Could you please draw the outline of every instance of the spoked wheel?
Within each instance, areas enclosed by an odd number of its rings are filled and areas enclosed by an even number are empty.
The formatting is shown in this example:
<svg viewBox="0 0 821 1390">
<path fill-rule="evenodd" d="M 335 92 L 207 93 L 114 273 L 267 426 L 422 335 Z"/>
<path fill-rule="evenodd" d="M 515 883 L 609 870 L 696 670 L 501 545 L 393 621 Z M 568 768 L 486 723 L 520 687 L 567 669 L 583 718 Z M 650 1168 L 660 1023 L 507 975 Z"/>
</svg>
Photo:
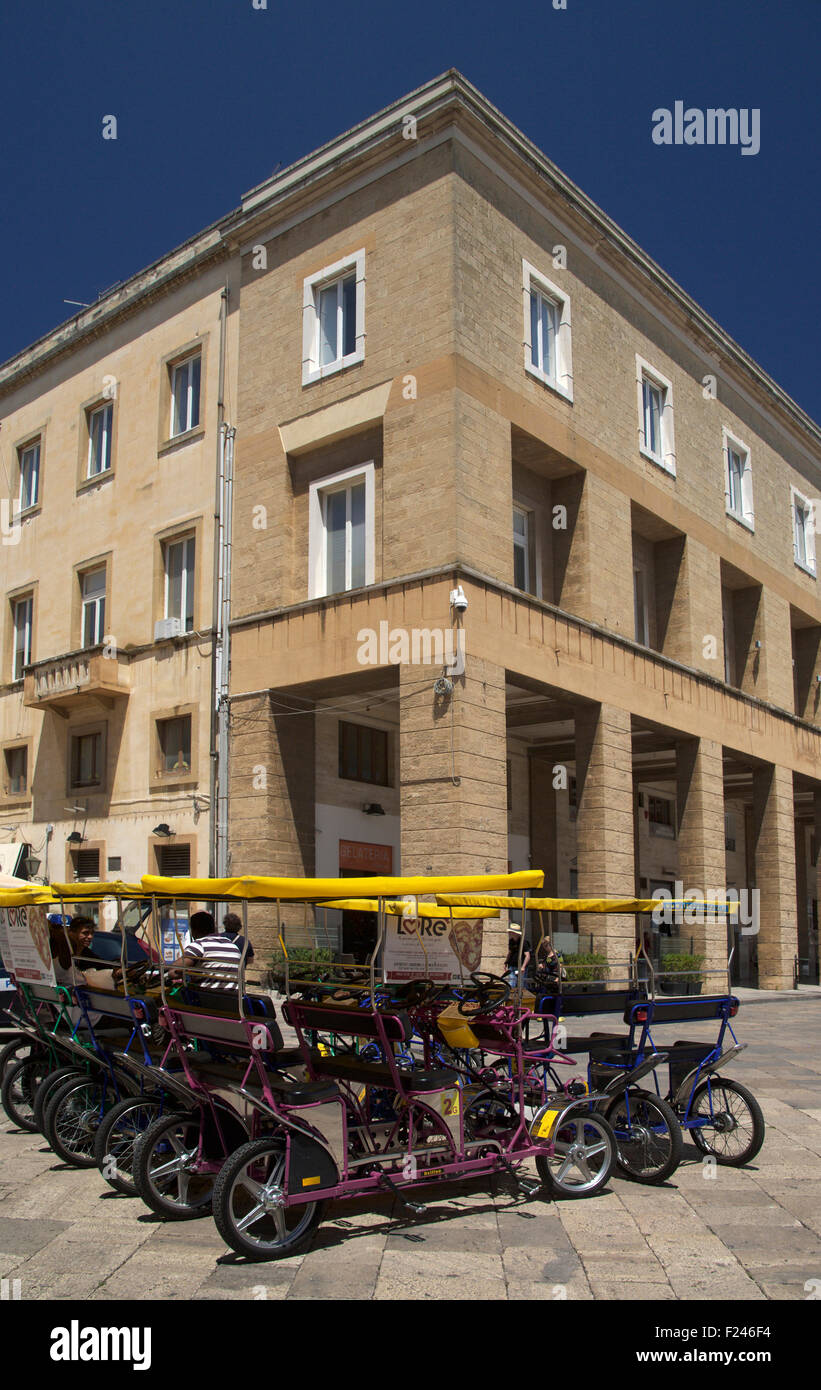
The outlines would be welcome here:
<svg viewBox="0 0 821 1390">
<path fill-rule="evenodd" d="M 128 1097 L 120 1101 L 106 1114 L 97 1131 L 94 1144 L 94 1159 L 106 1182 L 118 1192 L 131 1196 L 139 1195 L 132 1171 L 136 1143 L 158 1117 L 163 1105 L 162 1097 Z"/>
<path fill-rule="evenodd" d="M 765 1121 L 759 1104 L 749 1090 L 740 1083 L 724 1078 L 711 1078 L 697 1088 L 687 1117 L 691 1119 L 711 1117 L 709 1125 L 694 1127 L 690 1132 L 696 1145 L 702 1152 L 714 1156 L 718 1165 L 741 1166 L 751 1161 L 761 1149 L 765 1135 Z"/>
<path fill-rule="evenodd" d="M 602 1116 L 586 1112 L 567 1117 L 553 1137 L 554 1154 L 536 1156 L 536 1167 L 544 1185 L 554 1197 L 589 1197 L 602 1188 L 610 1176 L 616 1157 L 616 1141 L 610 1126 Z"/>
<path fill-rule="evenodd" d="M 479 1092 L 468 1104 L 464 1113 L 465 1135 L 472 1140 L 488 1139 L 505 1141 L 517 1126 L 519 1122 L 518 1112 L 507 1098 L 489 1089 Z"/>
<path fill-rule="evenodd" d="M 272 1260 L 293 1253 L 307 1242 L 321 1221 L 325 1202 L 313 1202 L 291 1206 L 285 1206 L 286 1147 L 283 1138 L 265 1138 L 248 1143 L 231 1155 L 221 1170 L 214 1192 L 214 1219 L 221 1236 L 232 1249 L 254 1261 Z"/>
<path fill-rule="evenodd" d="M 52 1063 L 48 1056 L 35 1055 L 16 1062 L 8 1070 L 3 1080 L 0 1095 L 5 1113 L 12 1122 L 21 1129 L 34 1134 L 39 1130 L 34 1118 L 34 1104 L 37 1091 L 52 1069 Z"/>
<path fill-rule="evenodd" d="M 683 1140 L 680 1126 L 674 1112 L 667 1102 L 653 1094 L 639 1090 L 629 1090 L 613 1099 L 604 1114 L 614 1133 L 617 1147 L 616 1165 L 620 1172 L 635 1181 L 646 1184 L 660 1184 L 670 1177 L 678 1166 L 683 1155 Z"/>
<path fill-rule="evenodd" d="M 45 1110 L 43 1133 L 52 1150 L 66 1163 L 76 1167 L 89 1168 L 96 1166 L 94 1156 L 94 1143 L 97 1129 L 106 1110 L 115 1099 L 109 1079 L 94 1075 L 75 1078 L 53 1092 Z"/>
<path fill-rule="evenodd" d="M 187 1114 L 174 1114 L 163 1116 L 152 1122 L 135 1144 L 132 1168 L 132 1178 L 142 1200 L 157 1214 L 173 1220 L 193 1219 L 210 1214 L 216 1173 L 198 1171 L 202 1146 L 202 1120 L 198 1111 Z"/>
<path fill-rule="evenodd" d="M 36 1041 L 29 1036 L 21 1036 L 6 1043 L 0 1052 L 0 1081 L 2 1081 L 13 1065 L 35 1054 L 44 1056 L 44 1051 L 39 1046 Z"/>
<path fill-rule="evenodd" d="M 52 1072 L 42 1081 L 35 1094 L 33 1109 L 33 1120 L 38 1130 L 42 1133 L 44 1129 L 45 1111 L 49 1101 L 57 1089 L 69 1080 L 84 1075 L 76 1066 L 67 1065 Z"/>
</svg>

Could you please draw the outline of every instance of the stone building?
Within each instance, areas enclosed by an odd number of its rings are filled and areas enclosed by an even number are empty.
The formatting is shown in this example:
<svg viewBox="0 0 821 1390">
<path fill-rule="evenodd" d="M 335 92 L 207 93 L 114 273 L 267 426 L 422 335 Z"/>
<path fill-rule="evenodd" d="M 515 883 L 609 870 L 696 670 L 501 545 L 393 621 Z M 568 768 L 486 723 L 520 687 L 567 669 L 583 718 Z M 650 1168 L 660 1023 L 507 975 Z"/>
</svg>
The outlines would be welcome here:
<svg viewBox="0 0 821 1390">
<path fill-rule="evenodd" d="M 32 873 L 50 879 L 134 878 L 148 871 L 206 873 L 209 868 L 215 483 L 221 422 L 220 385 L 230 406 L 236 402 L 237 294 L 231 297 L 231 254 L 219 229 L 211 228 L 101 299 L 0 367 L 0 453 L 7 487 L 1 553 L 3 596 L 3 668 L 0 689 L 0 790 L 4 867 L 30 853 L 41 862 Z"/>
<path fill-rule="evenodd" d="M 792 984 L 796 956 L 812 971 L 817 959 L 816 821 L 821 810 L 818 712 L 820 619 L 812 526 L 821 455 L 819 428 L 661 269 L 459 74 L 447 73 L 249 192 L 229 231 L 242 266 L 234 535 L 231 714 L 231 851 L 236 868 L 292 873 L 476 871 L 542 866 L 549 890 L 584 895 L 645 893 L 680 881 L 687 890 L 759 889 L 760 931 L 738 934 L 737 977 L 770 989 Z M 562 945 L 593 941 L 617 961 L 634 948 L 633 918 L 563 920 Z M 718 965 L 727 957 L 725 924 L 677 927 L 680 940 Z M 464 668 L 441 680 L 456 630 L 465 646 Z M 359 929 L 342 923 L 340 947 Z"/>
</svg>

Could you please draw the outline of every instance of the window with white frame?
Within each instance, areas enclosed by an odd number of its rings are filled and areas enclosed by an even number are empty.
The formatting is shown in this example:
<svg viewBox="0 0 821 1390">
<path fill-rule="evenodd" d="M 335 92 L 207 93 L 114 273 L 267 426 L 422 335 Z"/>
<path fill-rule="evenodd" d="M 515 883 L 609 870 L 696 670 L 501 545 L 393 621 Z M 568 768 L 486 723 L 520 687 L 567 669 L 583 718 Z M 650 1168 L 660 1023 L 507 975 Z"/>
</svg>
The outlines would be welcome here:
<svg viewBox="0 0 821 1390">
<path fill-rule="evenodd" d="M 16 681 L 23 678 L 24 668 L 31 663 L 32 655 L 33 596 L 30 595 L 13 601 L 13 666 L 12 679 Z"/>
<path fill-rule="evenodd" d="M 193 631 L 194 621 L 195 536 L 189 536 L 181 539 L 166 542 L 163 547 L 164 559 L 164 618 L 179 618 L 184 632 Z"/>
<path fill-rule="evenodd" d="M 816 575 L 815 530 L 815 504 L 792 487 L 791 494 L 794 546 L 794 558 L 797 565 L 812 574 Z"/>
<path fill-rule="evenodd" d="M 82 647 L 91 647 L 102 643 L 105 621 L 106 568 L 103 566 L 83 573 L 80 577 L 82 609 Z"/>
<path fill-rule="evenodd" d="M 113 404 L 109 402 L 88 413 L 88 424 L 89 444 L 87 470 L 87 477 L 91 478 L 111 469 L 112 455 Z"/>
<path fill-rule="evenodd" d="M 26 746 L 9 747 L 4 750 L 5 762 L 5 770 L 4 791 L 7 796 L 21 796 L 26 794 L 28 786 L 28 751 Z"/>
<path fill-rule="evenodd" d="M 573 396 L 571 329 L 571 314 L 569 297 L 528 262 L 523 259 L 524 339 L 524 363 L 526 371 L 570 400 Z"/>
<path fill-rule="evenodd" d="M 364 316 L 365 254 L 364 250 L 329 266 L 304 280 L 303 299 L 303 386 L 364 359 Z"/>
<path fill-rule="evenodd" d="M 523 508 L 513 505 L 513 531 L 514 587 L 525 592 L 532 592 L 533 568 L 531 553 L 532 537 L 531 514 Z"/>
<path fill-rule="evenodd" d="M 754 522 L 752 484 L 752 473 L 749 448 L 725 429 L 723 433 L 725 468 L 725 500 L 727 513 L 746 526 L 753 530 Z"/>
<path fill-rule="evenodd" d="M 171 417 L 170 436 L 174 437 L 197 427 L 200 421 L 201 354 L 197 353 L 174 365 L 171 372 Z"/>
<path fill-rule="evenodd" d="M 41 456 L 41 440 L 37 439 L 18 451 L 20 478 L 20 489 L 19 508 L 21 512 L 34 507 L 39 503 L 40 460 Z"/>
<path fill-rule="evenodd" d="M 648 578 L 646 569 L 642 566 L 635 566 L 634 571 L 634 616 L 635 640 L 642 645 L 649 646 L 650 631 L 649 626 L 649 609 Z"/>
<path fill-rule="evenodd" d="M 311 485 L 309 500 L 309 597 L 318 597 L 357 588 L 374 583 L 374 517 L 375 471 L 373 461 L 362 466 L 334 475 Z"/>
<path fill-rule="evenodd" d="M 645 361 L 636 355 L 640 452 L 674 476 L 676 471 L 673 412 L 672 384 Z"/>
</svg>

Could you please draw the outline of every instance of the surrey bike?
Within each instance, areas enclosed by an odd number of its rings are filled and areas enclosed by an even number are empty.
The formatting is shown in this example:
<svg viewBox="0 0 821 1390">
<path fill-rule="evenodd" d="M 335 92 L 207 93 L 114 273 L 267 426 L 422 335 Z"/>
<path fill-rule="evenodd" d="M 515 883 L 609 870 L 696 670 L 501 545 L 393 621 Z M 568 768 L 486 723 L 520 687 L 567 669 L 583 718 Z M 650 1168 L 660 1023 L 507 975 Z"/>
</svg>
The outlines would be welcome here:
<svg viewBox="0 0 821 1390">
<path fill-rule="evenodd" d="M 510 1093 L 514 1119 L 501 1133 L 476 1132 L 457 1071 L 444 1067 L 400 1067 L 394 1048 L 409 1043 L 414 1031 L 413 1007 L 380 1006 L 376 963 L 385 935 L 385 900 L 395 895 L 450 891 L 526 889 L 542 884 L 542 873 L 429 879 L 293 880 L 249 878 L 229 880 L 144 879 L 145 887 L 167 896 L 241 900 L 246 915 L 248 902 L 275 902 L 284 963 L 284 1018 L 296 1032 L 306 1079 L 271 1075 L 253 1090 L 246 1082 L 232 1088 L 258 1113 L 258 1135 L 222 1161 L 212 1198 L 219 1233 L 234 1250 L 256 1260 L 272 1260 L 302 1247 L 320 1222 L 325 1202 L 381 1193 L 392 1194 L 414 1210 L 424 1210 L 409 1196 L 425 1185 L 507 1171 L 527 1193 L 540 1186 L 521 1175 L 522 1166 L 534 1160 L 541 1182 L 571 1196 L 591 1196 L 608 1182 L 616 1146 L 608 1123 L 592 1111 L 590 1098 L 561 1096 L 526 1120 L 520 1086 Z M 344 894 L 346 898 L 376 897 L 379 904 L 377 939 L 368 963 L 369 983 L 349 986 L 352 994 L 368 995 L 370 1003 L 318 997 L 300 967 L 299 978 L 292 981 L 282 916 L 282 903 L 328 901 Z M 503 1000 L 480 980 L 457 1007 L 494 1016 Z M 506 1042 L 521 1061 L 521 1006 L 504 1000 Z M 351 1041 L 351 1052 L 320 1057 L 308 1042 L 313 1031 Z M 373 1062 L 354 1053 L 355 1043 L 378 1042 L 382 1060 Z M 573 1135 L 562 1153 L 557 1152 L 555 1133 Z"/>
</svg>

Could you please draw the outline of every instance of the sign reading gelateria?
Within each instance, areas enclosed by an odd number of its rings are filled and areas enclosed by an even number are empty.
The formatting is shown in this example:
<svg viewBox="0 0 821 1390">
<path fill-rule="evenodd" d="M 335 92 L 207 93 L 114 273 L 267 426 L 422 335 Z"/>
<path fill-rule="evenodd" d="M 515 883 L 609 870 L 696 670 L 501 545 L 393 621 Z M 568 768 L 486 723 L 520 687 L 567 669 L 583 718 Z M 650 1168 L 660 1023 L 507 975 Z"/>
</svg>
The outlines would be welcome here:
<svg viewBox="0 0 821 1390">
<path fill-rule="evenodd" d="M 5 964 L 21 982 L 56 984 L 51 953 L 49 930 L 44 906 L 0 908 L 0 946 Z"/>
</svg>

